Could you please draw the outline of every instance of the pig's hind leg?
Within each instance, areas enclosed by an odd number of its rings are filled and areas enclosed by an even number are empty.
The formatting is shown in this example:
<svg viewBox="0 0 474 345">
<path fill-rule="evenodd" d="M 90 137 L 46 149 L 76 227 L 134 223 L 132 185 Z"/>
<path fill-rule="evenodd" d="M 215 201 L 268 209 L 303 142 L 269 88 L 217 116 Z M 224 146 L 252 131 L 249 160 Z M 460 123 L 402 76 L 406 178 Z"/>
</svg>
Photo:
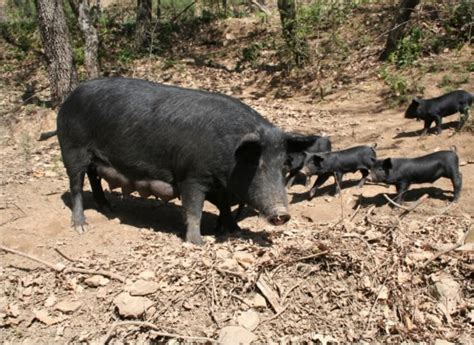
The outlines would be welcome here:
<svg viewBox="0 0 474 345">
<path fill-rule="evenodd" d="M 69 179 L 72 205 L 72 225 L 77 232 L 81 234 L 85 232 L 86 228 L 86 220 L 83 207 L 83 186 L 85 174 L 90 163 L 90 155 L 88 154 L 86 149 L 80 148 L 71 149 L 71 148 L 64 152 L 63 153 L 63 159 Z"/>
<path fill-rule="evenodd" d="M 403 182 L 398 182 L 396 185 L 397 195 L 395 199 L 397 202 L 402 203 L 404 202 L 405 193 L 406 193 L 410 185 L 409 183 L 402 181 Z"/>
<path fill-rule="evenodd" d="M 87 175 L 89 179 L 94 199 L 99 209 L 105 212 L 111 212 L 111 206 L 109 202 L 108 202 L 106 198 L 101 184 L 101 180 L 100 176 L 98 176 L 96 167 L 90 164 L 87 170 Z"/>
</svg>

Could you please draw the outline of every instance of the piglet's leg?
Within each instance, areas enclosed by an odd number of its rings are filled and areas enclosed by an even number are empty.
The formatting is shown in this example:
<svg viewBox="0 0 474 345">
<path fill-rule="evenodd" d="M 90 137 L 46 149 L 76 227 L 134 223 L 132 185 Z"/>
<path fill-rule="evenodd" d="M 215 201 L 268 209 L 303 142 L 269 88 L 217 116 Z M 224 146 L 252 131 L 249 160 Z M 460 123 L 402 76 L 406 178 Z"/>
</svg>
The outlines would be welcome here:
<svg viewBox="0 0 474 345">
<path fill-rule="evenodd" d="M 420 135 L 422 137 L 426 135 L 427 134 L 430 127 L 433 121 L 430 119 L 425 119 L 424 122 L 424 127 Z"/>
<path fill-rule="evenodd" d="M 409 187 L 409 183 L 405 182 L 400 182 L 396 184 L 397 195 L 395 199 L 397 202 L 401 203 L 405 202 L 404 201 L 405 194 Z"/>
<path fill-rule="evenodd" d="M 453 200 L 454 202 L 458 201 L 460 194 L 460 193 L 462 186 L 462 175 L 459 171 L 452 179 L 453 189 Z"/>
<path fill-rule="evenodd" d="M 437 134 L 441 134 L 442 130 L 442 120 L 441 116 L 436 116 L 435 119 L 436 128 L 436 132 Z"/>
<path fill-rule="evenodd" d="M 331 175 L 332 174 L 322 174 L 324 175 L 319 175 L 315 182 L 313 186 L 310 190 L 309 192 L 309 196 L 308 200 L 310 200 L 315 196 L 317 189 L 318 188 L 326 182 L 327 180 Z"/>
<path fill-rule="evenodd" d="M 361 169 L 360 171 L 362 175 L 362 178 L 359 183 L 358 186 L 360 188 L 364 185 L 367 179 L 368 174 L 369 176 L 369 171 L 365 169 Z"/>
<path fill-rule="evenodd" d="M 337 195 L 341 193 L 341 189 L 342 183 L 343 174 L 339 172 L 335 172 L 334 174 L 335 182 L 335 195 Z"/>
<path fill-rule="evenodd" d="M 469 106 L 467 106 L 462 110 L 461 111 L 460 120 L 457 129 L 457 131 L 460 131 L 469 117 Z"/>
</svg>

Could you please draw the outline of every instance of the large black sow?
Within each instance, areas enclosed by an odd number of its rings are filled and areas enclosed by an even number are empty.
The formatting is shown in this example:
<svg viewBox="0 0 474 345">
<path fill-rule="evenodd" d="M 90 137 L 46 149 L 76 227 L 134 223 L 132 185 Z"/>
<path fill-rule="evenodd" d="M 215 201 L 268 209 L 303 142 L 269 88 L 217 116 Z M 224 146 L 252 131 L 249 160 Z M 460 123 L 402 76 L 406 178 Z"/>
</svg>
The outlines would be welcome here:
<svg viewBox="0 0 474 345">
<path fill-rule="evenodd" d="M 136 190 L 143 196 L 154 195 L 166 201 L 179 196 L 182 202 L 187 230 L 186 241 L 202 245 L 200 227 L 203 203 L 207 199 L 219 208 L 219 224 L 232 231 L 238 227 L 232 216 L 230 206 L 238 202 L 246 203 L 259 210 L 272 225 L 281 225 L 290 219 L 284 185 L 283 166 L 287 153 L 299 151 L 312 144 L 302 137 L 286 134 L 239 100 L 220 94 L 169 86 L 136 79 L 118 78 L 106 78 L 84 82 L 73 91 L 61 106 L 57 121 L 57 132 L 63 159 L 69 177 L 72 202 L 72 224 L 77 231 L 83 232 L 86 222 L 83 210 L 82 192 L 85 173 L 89 178 L 94 198 L 100 208 L 108 206 L 100 181 L 103 177 L 112 188 L 121 187 L 125 194 Z"/>
</svg>

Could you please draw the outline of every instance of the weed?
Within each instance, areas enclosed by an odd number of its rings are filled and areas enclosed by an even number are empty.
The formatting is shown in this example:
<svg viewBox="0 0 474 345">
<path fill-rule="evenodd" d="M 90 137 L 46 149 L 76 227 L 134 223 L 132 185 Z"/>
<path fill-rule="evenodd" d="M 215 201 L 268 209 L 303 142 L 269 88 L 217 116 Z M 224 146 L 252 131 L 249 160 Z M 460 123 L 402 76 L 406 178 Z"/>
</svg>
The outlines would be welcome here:
<svg viewBox="0 0 474 345">
<path fill-rule="evenodd" d="M 420 86 L 413 82 L 410 83 L 407 79 L 399 74 L 392 74 L 385 67 L 380 70 L 380 75 L 389 89 L 389 102 L 394 106 L 398 106 L 408 101 L 411 96 L 418 94 L 423 92 L 424 88 Z"/>
<path fill-rule="evenodd" d="M 21 154 L 25 162 L 29 162 L 31 158 L 33 148 L 34 148 L 32 137 L 28 134 L 27 133 L 23 133 L 20 139 L 20 144 L 19 142 L 20 150 Z"/>
<path fill-rule="evenodd" d="M 442 88 L 445 92 L 449 92 L 457 89 L 461 86 L 459 85 L 465 84 L 469 82 L 469 76 L 467 75 L 463 75 L 456 79 L 453 78 L 448 75 L 444 75 L 442 79 L 437 85 L 438 87 Z"/>
<path fill-rule="evenodd" d="M 395 64 L 399 68 L 412 65 L 418 58 L 421 54 L 422 50 L 421 37 L 422 39 L 422 29 L 416 27 L 411 30 L 409 34 L 404 37 L 398 44 L 394 52 L 389 55 L 389 61 Z"/>
</svg>

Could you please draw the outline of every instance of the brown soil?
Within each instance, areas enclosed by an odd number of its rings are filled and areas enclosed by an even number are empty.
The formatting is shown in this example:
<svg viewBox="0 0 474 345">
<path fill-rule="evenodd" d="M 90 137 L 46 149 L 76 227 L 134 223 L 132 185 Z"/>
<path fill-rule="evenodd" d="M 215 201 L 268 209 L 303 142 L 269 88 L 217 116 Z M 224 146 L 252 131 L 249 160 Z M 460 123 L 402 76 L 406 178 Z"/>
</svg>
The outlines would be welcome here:
<svg viewBox="0 0 474 345">
<path fill-rule="evenodd" d="M 432 184 L 412 186 L 407 200 L 413 202 L 427 192 L 429 199 L 407 215 L 401 209 L 389 207 L 382 193 L 394 194 L 394 187 L 369 184 L 360 189 L 355 186 L 360 175 L 346 175 L 342 197 L 333 197 L 333 180 L 328 181 L 312 201 L 307 201 L 306 187 L 296 185 L 288 191 L 292 218 L 286 225 L 274 228 L 248 209 L 241 224 L 242 232 L 218 238 L 213 233 L 217 210 L 206 204 L 202 228 L 207 245 L 200 247 L 183 243 L 183 226 L 179 202 L 164 203 L 132 197 L 124 199 L 116 192 L 108 195 L 116 210 L 110 218 L 96 210 L 87 185 L 85 194 L 86 214 L 90 225 L 87 233 L 79 235 L 70 228 L 68 184 L 56 139 L 40 143 L 35 140 L 41 131 L 54 128 L 55 113 L 44 108 L 21 106 L 17 111 L 16 121 L 2 124 L 0 131 L 2 169 L 0 173 L 0 244 L 32 255 L 54 264 L 114 272 L 127 278 L 125 283 L 112 279 L 103 286 L 91 287 L 85 281 L 92 275 L 76 273 L 57 273 L 42 265 L 15 254 L 0 252 L 0 342 L 31 343 L 101 342 L 113 323 L 122 320 L 113 300 L 145 271 L 153 271 L 158 289 L 146 297 L 153 303 L 137 320 L 152 322 L 163 332 L 217 339 L 222 328 L 236 324 L 240 313 L 249 309 L 256 294 L 264 294 L 255 282 L 265 278 L 285 309 L 278 315 L 271 305 L 253 307 L 261 322 L 254 332 L 259 342 L 333 339 L 340 343 L 362 340 L 380 342 L 427 341 L 431 343 L 438 339 L 459 343 L 472 343 L 474 317 L 472 287 L 472 235 L 461 250 L 453 250 L 423 266 L 436 253 L 457 242 L 470 227 L 474 213 L 474 136 L 468 132 L 453 134 L 457 116 L 446 117 L 443 134 L 418 138 L 422 123 L 403 119 L 403 109 L 388 108 L 383 93 L 384 83 L 373 76 L 336 90 L 321 103 L 302 93 L 284 99 L 273 98 L 271 93 L 262 95 L 255 83 L 245 83 L 254 78 L 252 70 L 236 73 L 191 66 L 155 75 L 146 74 L 157 61 L 140 61 L 132 75 L 178 85 L 217 90 L 239 97 L 285 130 L 331 135 L 334 149 L 377 142 L 378 157 L 401 156 L 412 157 L 456 146 L 462 163 L 463 187 L 460 202 L 451 206 L 452 188 L 449 180 L 440 180 Z M 146 327 L 124 326 L 113 332 L 112 343 L 158 341 L 169 340 Z M 434 86 L 441 76 L 425 74 L 419 82 L 426 87 L 425 97 L 433 96 L 442 91 Z M 80 306 L 73 311 L 57 310 L 59 301 L 78 301 Z M 469 50 L 460 57 L 448 54 L 439 59 L 470 59 L 473 51 Z M 441 293 L 444 284 L 452 289 L 449 298 Z M 473 92 L 472 72 L 469 81 L 463 88 Z"/>
</svg>

